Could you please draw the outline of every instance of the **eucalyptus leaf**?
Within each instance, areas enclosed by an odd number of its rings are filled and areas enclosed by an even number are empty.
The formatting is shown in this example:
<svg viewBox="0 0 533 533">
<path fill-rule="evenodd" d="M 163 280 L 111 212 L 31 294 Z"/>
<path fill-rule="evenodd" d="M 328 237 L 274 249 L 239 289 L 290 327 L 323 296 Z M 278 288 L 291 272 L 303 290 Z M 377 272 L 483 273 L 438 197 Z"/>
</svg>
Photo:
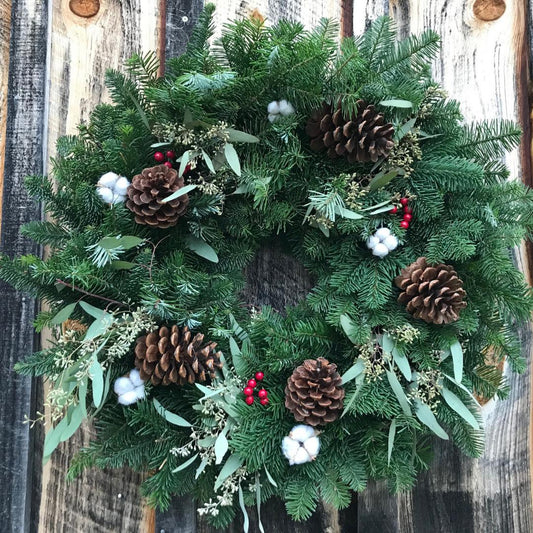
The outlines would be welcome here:
<svg viewBox="0 0 533 533">
<path fill-rule="evenodd" d="M 241 167 L 238 155 L 234 147 L 231 143 L 226 143 L 224 147 L 224 153 L 226 160 L 231 168 L 237 176 L 241 177 Z"/>
<path fill-rule="evenodd" d="M 229 444 L 227 438 L 226 439 L 227 425 L 222 432 L 218 436 L 215 442 L 214 448 L 216 460 L 216 464 L 221 464 L 222 461 L 229 448 Z"/>
<path fill-rule="evenodd" d="M 87 418 L 86 402 L 86 398 L 88 389 L 88 379 L 84 378 L 79 384 L 78 389 L 78 401 L 83 413 L 84 418 Z"/>
<path fill-rule="evenodd" d="M 186 241 L 188 248 L 194 252 L 201 257 L 217 264 L 219 260 L 218 256 L 213 248 L 203 240 L 192 236 L 188 236 Z"/>
<path fill-rule="evenodd" d="M 179 159 L 180 163 L 178 174 L 180 177 L 184 175 L 185 169 L 189 163 L 191 156 L 191 151 L 187 150 L 182 155 Z M 168 199 L 166 199 L 166 201 L 171 201 Z"/>
<path fill-rule="evenodd" d="M 411 412 L 410 405 L 404 390 L 394 372 L 386 370 L 387 377 L 390 385 L 393 391 L 396 396 L 401 407 L 403 411 L 407 416 L 411 416 Z"/>
<path fill-rule="evenodd" d="M 446 374 L 443 374 L 445 378 L 446 378 L 455 385 L 460 388 L 469 395 L 469 396 L 480 409 L 482 407 L 477 399 L 468 388 L 461 383 L 456 381 L 454 378 Z"/>
<path fill-rule="evenodd" d="M 336 211 L 338 215 L 344 218 L 353 220 L 360 219 L 365 218 L 363 217 L 365 216 L 350 210 L 343 207 L 337 207 Z"/>
<path fill-rule="evenodd" d="M 211 389 L 201 384 L 197 383 L 195 383 L 196 387 L 204 393 L 204 395 L 201 399 L 201 401 L 221 394 L 225 389 Z"/>
<path fill-rule="evenodd" d="M 104 334 L 107 330 L 113 323 L 114 320 L 112 315 L 102 311 L 102 316 L 98 319 L 92 322 L 85 334 L 84 340 L 91 340 L 99 336 Z M 86 302 L 80 302 L 81 304 Z"/>
<path fill-rule="evenodd" d="M 479 424 L 474 416 L 461 400 L 461 399 L 448 389 L 444 386 L 441 392 L 444 399 L 449 406 L 470 425 L 475 429 L 478 430 L 480 429 Z"/>
<path fill-rule="evenodd" d="M 345 372 L 342 377 L 342 383 L 343 385 L 350 381 L 354 379 L 364 372 L 365 368 L 364 362 L 359 358 L 356 363 Z"/>
<path fill-rule="evenodd" d="M 112 250 L 118 248 L 125 250 L 127 250 L 138 246 L 144 242 L 144 239 L 134 236 L 123 236 L 118 238 L 114 237 L 106 237 L 102 239 L 98 242 L 98 246 L 108 250 Z"/>
<path fill-rule="evenodd" d="M 195 479 L 199 479 L 197 478 L 202 474 L 206 467 L 209 461 L 209 459 L 208 457 L 204 457 L 201 462 L 195 474 Z"/>
<path fill-rule="evenodd" d="M 258 526 L 261 533 L 265 533 L 264 528 L 261 521 L 261 487 L 260 478 L 258 473 L 256 473 L 255 489 L 256 495 L 256 503 L 258 519 Z"/>
<path fill-rule="evenodd" d="M 385 352 L 391 355 L 394 348 L 396 342 L 392 336 L 386 333 L 384 333 L 381 339 L 380 343 L 382 348 L 384 352 Z"/>
<path fill-rule="evenodd" d="M 357 344 L 354 335 L 355 326 L 353 322 L 348 315 L 342 314 L 340 317 L 340 324 L 343 330 L 352 343 Z"/>
<path fill-rule="evenodd" d="M 411 108 L 413 107 L 413 103 L 409 101 L 401 99 L 391 99 L 387 100 L 384 100 L 378 103 L 381 105 L 390 107 L 405 108 Z"/>
<path fill-rule="evenodd" d="M 201 151 L 204 160 L 211 173 L 215 174 L 216 172 L 215 168 L 214 167 L 213 162 L 210 156 L 202 149 Z"/>
<path fill-rule="evenodd" d="M 119 270 L 128 270 L 136 266 L 136 264 L 131 262 L 118 260 L 114 260 L 116 261 L 112 261 L 110 265 L 112 269 Z"/>
<path fill-rule="evenodd" d="M 239 483 L 238 495 L 239 503 L 243 516 L 243 529 L 244 533 L 248 533 L 249 529 L 249 519 L 244 501 L 244 498 L 242 488 L 240 484 Z"/>
<path fill-rule="evenodd" d="M 84 310 L 86 312 L 90 315 L 94 317 L 96 319 L 101 319 L 103 315 L 107 312 L 94 306 L 84 301 L 80 301 L 79 303 Z"/>
<path fill-rule="evenodd" d="M 415 124 L 416 123 L 417 117 L 411 119 L 405 123 L 396 131 L 396 135 L 395 136 L 397 141 L 401 140 L 405 135 L 411 131 Z"/>
<path fill-rule="evenodd" d="M 163 147 L 168 146 L 172 143 L 168 142 L 159 142 L 157 143 L 151 144 L 150 147 L 155 148 L 159 148 Z"/>
<path fill-rule="evenodd" d="M 243 461 L 238 455 L 234 454 L 227 459 L 218 476 L 215 482 L 214 487 L 215 492 L 221 487 L 224 481 L 242 466 Z"/>
<path fill-rule="evenodd" d="M 385 212 L 389 212 L 392 208 L 392 204 L 390 204 L 388 205 L 380 208 L 370 212 L 370 215 L 377 215 Z"/>
<path fill-rule="evenodd" d="M 412 372 L 409 363 L 408 358 L 404 355 L 400 353 L 397 349 L 392 349 L 392 353 L 394 361 L 407 381 L 412 381 Z"/>
<path fill-rule="evenodd" d="M 389 429 L 388 440 L 388 450 L 387 454 L 388 460 L 388 464 L 390 467 L 390 462 L 394 445 L 394 441 L 396 432 L 396 419 L 392 419 L 390 427 Z"/>
<path fill-rule="evenodd" d="M 66 428 L 68 424 L 66 415 L 55 427 L 49 430 L 46 434 L 43 447 L 43 464 L 46 464 L 50 456 L 57 447 L 61 441 L 61 436 L 63 432 Z"/>
<path fill-rule="evenodd" d="M 93 355 L 92 362 L 88 370 L 89 375 L 92 381 L 92 387 L 93 403 L 97 409 L 100 405 L 103 399 L 104 383 L 104 377 L 103 370 L 101 365 L 98 361 L 95 355 Z"/>
<path fill-rule="evenodd" d="M 259 138 L 255 136 L 245 132 L 231 128 L 227 128 L 226 131 L 228 133 L 230 142 L 255 143 L 259 143 Z"/>
<path fill-rule="evenodd" d="M 278 485 L 272 476 L 267 469 L 266 466 L 263 466 L 266 476 L 271 485 L 272 485 L 277 488 L 278 486 Z"/>
<path fill-rule="evenodd" d="M 79 403 L 71 410 L 72 406 L 69 408 L 70 414 L 69 420 L 67 425 L 64 429 L 61 434 L 60 441 L 63 442 L 69 439 L 77 430 L 80 426 L 85 417 L 83 408 Z"/>
<path fill-rule="evenodd" d="M 384 187 L 398 175 L 398 169 L 393 169 L 386 173 L 380 172 L 370 181 L 369 188 L 371 192 Z"/>
<path fill-rule="evenodd" d="M 233 337 L 229 337 L 230 353 L 231 351 L 233 365 L 238 376 L 244 378 L 246 371 L 246 365 L 242 356 L 242 353 L 235 340 Z"/>
<path fill-rule="evenodd" d="M 51 324 L 56 325 L 60 324 L 66 321 L 70 316 L 74 310 L 78 302 L 75 302 L 68 305 L 63 308 L 55 315 L 51 321 Z"/>
<path fill-rule="evenodd" d="M 159 401 L 155 397 L 153 400 L 153 404 L 157 412 L 166 420 L 170 423 L 177 426 L 184 427 L 191 427 L 192 425 L 183 418 L 165 409 Z"/>
<path fill-rule="evenodd" d="M 169 196 L 160 201 L 163 203 L 166 203 L 171 201 L 188 193 L 197 188 L 197 185 L 193 184 L 190 184 L 183 187 L 182 187 Z"/>
<path fill-rule="evenodd" d="M 450 345 L 450 351 L 452 356 L 453 364 L 454 376 L 456 381 L 461 382 L 463 373 L 463 351 L 461 345 L 457 339 Z"/>
<path fill-rule="evenodd" d="M 444 440 L 448 440 L 449 438 L 447 434 L 444 430 L 439 424 L 433 412 L 430 407 L 417 398 L 414 399 L 415 408 L 415 412 L 418 419 L 430 429 L 433 433 L 439 437 Z"/>
<path fill-rule="evenodd" d="M 199 454 L 196 454 L 183 463 L 176 468 L 172 470 L 172 473 L 176 473 L 185 469 L 194 463 L 194 461 L 198 458 Z"/>
</svg>

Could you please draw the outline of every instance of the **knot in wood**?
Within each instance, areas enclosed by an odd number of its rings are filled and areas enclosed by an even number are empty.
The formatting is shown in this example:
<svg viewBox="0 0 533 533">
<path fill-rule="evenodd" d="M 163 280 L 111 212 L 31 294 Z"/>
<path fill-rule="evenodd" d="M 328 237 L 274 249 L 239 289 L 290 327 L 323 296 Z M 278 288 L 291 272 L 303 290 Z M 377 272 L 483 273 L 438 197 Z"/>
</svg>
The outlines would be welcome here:
<svg viewBox="0 0 533 533">
<path fill-rule="evenodd" d="M 76 15 L 80 17 L 86 18 L 90 18 L 94 16 L 99 12 L 100 6 L 100 0 L 70 0 L 69 5 L 70 10 Z"/>
<path fill-rule="evenodd" d="M 479 19 L 485 21 L 492 21 L 496 20 L 502 16 L 506 9 L 506 5 L 504 0 L 475 0 L 473 7 L 473 11 L 475 16 Z"/>
</svg>

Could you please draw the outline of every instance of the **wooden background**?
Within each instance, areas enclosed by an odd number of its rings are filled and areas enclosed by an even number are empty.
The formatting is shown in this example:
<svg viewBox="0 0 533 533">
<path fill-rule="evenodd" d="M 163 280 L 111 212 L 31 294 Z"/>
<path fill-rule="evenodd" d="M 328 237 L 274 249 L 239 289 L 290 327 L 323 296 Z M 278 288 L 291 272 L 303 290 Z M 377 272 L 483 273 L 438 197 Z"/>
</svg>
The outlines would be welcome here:
<svg viewBox="0 0 533 533">
<path fill-rule="evenodd" d="M 20 224 L 41 216 L 40 208 L 27 199 L 21 183 L 26 174 L 45 172 L 57 137 L 75 131 L 76 124 L 87 117 L 94 105 L 109 98 L 102 81 L 106 68 L 118 68 L 131 53 L 157 50 L 161 57 L 178 54 L 184 47 L 192 25 L 202 7 L 202 0 L 0 0 L 0 175 L 1 215 L 0 250 L 6 254 L 39 253 L 37 248 L 19 235 Z M 15 361 L 38 345 L 31 326 L 37 303 L 2 284 L 0 288 L 0 367 L 3 372 L 0 394 L 0 528 L 2 532 L 82 533 L 127 532 L 187 533 L 212 531 L 198 519 L 192 501 L 180 498 L 167 513 L 154 513 L 144 506 L 138 490 L 142 477 L 126 469 L 118 471 L 90 471 L 68 486 L 63 476 L 73 451 L 90 438 L 91 429 L 87 427 L 57 451 L 44 470 L 41 465 L 42 430 L 23 425 L 24 415 L 34 412 L 43 396 L 40 383 L 15 375 L 11 370 Z M 262 513 L 266 531 L 289 532 L 514 533 L 533 532 L 531 477 L 531 371 L 519 376 L 508 376 L 513 389 L 509 400 L 484 406 L 487 435 L 486 453 L 476 462 L 463 457 L 448 443 L 437 442 L 433 470 L 421 476 L 415 491 L 392 497 L 381 483 L 371 483 L 366 491 L 356 496 L 350 508 L 340 513 L 322 507 L 306 524 L 295 524 L 286 517 L 281 502 L 272 502 Z M 533 6 L 526 0 L 357 0 L 354 6 L 351 0 L 217 0 L 216 27 L 236 16 L 249 16 L 255 9 L 272 23 L 282 18 L 300 20 L 310 27 L 323 16 L 340 18 L 345 33 L 361 33 L 374 18 L 387 13 L 397 21 L 401 36 L 431 27 L 442 35 L 443 50 L 435 65 L 435 73 L 451 96 L 460 100 L 467 120 L 501 117 L 519 120 L 525 133 L 522 148 L 507 159 L 515 178 L 531 184 L 530 83 L 529 67 L 533 51 L 528 30 Z M 308 283 L 302 271 L 274 250 L 263 250 L 249 270 L 249 299 L 282 307 L 281 292 L 297 299 Z M 517 262 L 528 276 L 533 254 L 526 246 L 516 253 Z M 529 325 L 517 332 L 522 338 L 524 355 L 530 360 L 531 334 Z M 89 19 L 78 15 L 97 13 Z M 240 531 L 238 522 L 230 531 Z M 250 531 L 258 531 L 253 520 Z"/>
</svg>

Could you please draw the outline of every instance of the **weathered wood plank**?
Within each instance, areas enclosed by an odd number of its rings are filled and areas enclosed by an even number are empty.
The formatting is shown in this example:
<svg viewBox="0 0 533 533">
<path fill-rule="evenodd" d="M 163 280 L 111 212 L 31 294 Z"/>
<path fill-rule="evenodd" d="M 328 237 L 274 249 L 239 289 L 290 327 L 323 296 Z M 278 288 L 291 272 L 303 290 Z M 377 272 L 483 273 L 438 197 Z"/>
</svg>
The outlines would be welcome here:
<svg viewBox="0 0 533 533">
<path fill-rule="evenodd" d="M 55 153 L 55 142 L 60 135 L 75 133 L 79 120 L 87 120 L 91 111 L 98 103 L 108 100 L 108 94 L 103 82 L 106 68 L 121 68 L 125 60 L 135 52 L 146 52 L 158 49 L 158 0 L 132 0 L 128 2 L 113 0 L 102 2 L 95 16 L 88 18 L 77 16 L 69 7 L 69 0 L 61 0 L 52 4 L 50 68 L 49 79 L 50 86 L 49 113 L 47 118 L 48 138 L 48 158 Z M 71 457 L 79 447 L 89 442 L 91 431 L 90 426 L 85 426 L 70 441 L 61 445 L 43 471 L 43 488 L 41 496 L 40 531 L 54 533 L 80 531 L 102 532 L 129 531 L 145 531 L 150 517 L 144 511 L 139 489 L 142 476 L 127 469 L 108 471 L 91 470 L 86 472 L 70 484 L 66 483 L 65 476 Z"/>
<path fill-rule="evenodd" d="M 1 44 L 0 129 L 2 140 L 0 161 L 3 165 L 3 213 L 0 237 L 0 252 L 10 255 L 20 255 L 39 252 L 38 247 L 19 235 L 20 226 L 26 222 L 40 218 L 40 209 L 28 197 L 24 190 L 23 181 L 26 174 L 43 172 L 43 149 L 42 128 L 45 105 L 45 86 L 47 15 L 46 2 L 38 0 L 13 0 L 13 2 L 2 2 Z M 36 394 L 36 381 L 15 374 L 12 369 L 15 362 L 39 345 L 32 327 L 36 306 L 36 301 L 19 293 L 2 282 L 0 288 L 2 299 L 0 306 L 0 347 L 0 361 L 4 374 L 0 391 L 0 426 L 2 430 L 2 445 L 0 449 L 0 463 L 3 472 L 0 478 L 0 519 L 2 531 L 18 533 L 36 531 L 32 503 L 40 485 L 39 460 L 33 453 L 34 435 L 24 423 L 24 417 L 35 412 Z M 9 46 L 3 39 L 9 35 Z"/>
<path fill-rule="evenodd" d="M 527 429 L 530 418 L 530 371 L 521 376 L 510 375 L 511 394 L 508 400 L 486 407 L 486 452 L 480 460 L 472 460 L 465 457 L 449 443 L 436 442 L 435 457 L 431 470 L 420 477 L 418 486 L 411 492 L 394 498 L 382 483 L 372 483 L 366 491 L 359 495 L 359 531 L 416 533 L 428 531 L 465 532 L 520 532 L 533 530 L 531 504 L 530 438 Z M 493 118 L 528 119 L 528 113 L 520 112 L 524 105 L 529 109 L 524 90 L 520 90 L 520 76 L 524 76 L 524 44 L 526 25 L 524 7 L 521 3 L 507 3 L 507 9 L 498 20 L 487 22 L 475 17 L 471 2 L 447 1 L 445 8 L 438 2 L 421 2 L 402 0 L 390 0 L 390 13 L 397 21 L 402 35 L 433 27 L 442 37 L 442 51 L 434 66 L 434 72 L 451 96 L 460 100 L 466 120 Z M 529 126 L 526 122 L 526 134 L 521 159 L 518 151 L 509 156 L 508 162 L 515 180 L 520 174 L 520 159 L 526 179 L 530 180 L 529 147 Z M 529 360 L 531 352 L 531 331 L 529 325 L 520 332 L 525 357 Z M 354 27 L 363 29 L 367 23 L 364 9 L 355 13 Z M 523 271 L 528 272 L 527 259 L 522 250 L 517 259 Z"/>
</svg>

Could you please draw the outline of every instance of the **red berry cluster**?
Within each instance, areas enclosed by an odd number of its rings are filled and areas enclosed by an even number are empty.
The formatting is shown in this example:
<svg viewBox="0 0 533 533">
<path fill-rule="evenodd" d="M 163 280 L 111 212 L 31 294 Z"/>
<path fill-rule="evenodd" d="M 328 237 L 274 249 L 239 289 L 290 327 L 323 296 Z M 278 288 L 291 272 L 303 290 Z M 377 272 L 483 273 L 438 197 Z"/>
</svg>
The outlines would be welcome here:
<svg viewBox="0 0 533 533">
<path fill-rule="evenodd" d="M 175 159 L 176 155 L 174 151 L 170 150 L 165 153 L 164 155 L 162 152 L 155 152 L 154 157 L 154 158 L 158 163 L 162 163 L 169 168 L 172 168 L 173 164 L 172 161 Z"/>
<path fill-rule="evenodd" d="M 409 200 L 406 196 L 400 199 L 400 203 L 403 207 L 403 219 L 400 223 L 400 226 L 405 229 L 408 228 L 412 219 L 412 208 L 408 207 Z M 398 206 L 394 206 L 390 211 L 393 215 L 398 212 Z"/>
<path fill-rule="evenodd" d="M 243 390 L 245 397 L 245 401 L 248 405 L 252 405 L 254 401 L 254 391 L 258 381 L 262 381 L 264 377 L 263 372 L 255 372 L 255 379 L 251 379 L 247 382 L 247 386 Z M 269 401 L 268 398 L 268 392 L 264 388 L 260 388 L 257 394 L 261 405 L 267 405 Z"/>
</svg>

